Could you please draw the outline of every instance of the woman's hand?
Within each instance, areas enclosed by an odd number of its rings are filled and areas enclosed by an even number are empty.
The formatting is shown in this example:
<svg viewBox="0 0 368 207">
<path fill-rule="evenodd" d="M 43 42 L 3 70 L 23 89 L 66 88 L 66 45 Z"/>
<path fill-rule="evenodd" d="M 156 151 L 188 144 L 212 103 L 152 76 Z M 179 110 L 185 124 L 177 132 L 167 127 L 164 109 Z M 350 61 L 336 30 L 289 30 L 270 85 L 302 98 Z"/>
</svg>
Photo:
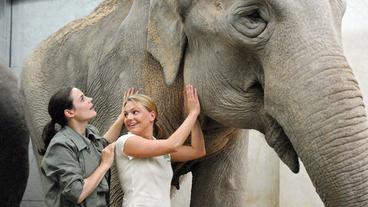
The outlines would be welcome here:
<svg viewBox="0 0 368 207">
<path fill-rule="evenodd" d="M 128 97 L 139 92 L 140 91 L 136 89 L 132 87 L 130 88 L 126 91 L 124 93 L 123 100 L 123 104 L 127 101 Z"/>
<path fill-rule="evenodd" d="M 101 155 L 101 165 L 103 165 L 109 168 L 112 166 L 114 160 L 115 146 L 115 142 L 114 142 L 110 144 L 103 149 Z"/>
<path fill-rule="evenodd" d="M 140 91 L 139 90 L 132 87 L 130 88 L 124 92 L 123 97 L 122 105 L 121 114 L 122 117 L 125 118 L 124 115 L 124 102 L 125 104 L 129 96 L 134 95 L 132 94 L 136 94 Z"/>
<path fill-rule="evenodd" d="M 84 180 L 82 191 L 79 196 L 77 202 L 79 204 L 83 202 L 97 187 L 105 175 L 112 165 L 114 160 L 115 146 L 115 142 L 111 144 L 110 144 L 102 150 L 101 157 L 101 162 L 99 166 L 95 169 L 93 173 L 86 178 Z"/>
<path fill-rule="evenodd" d="M 124 115 L 124 107 L 125 109 L 124 105 L 127 100 L 128 100 L 129 96 L 130 96 L 139 92 L 138 90 L 132 87 L 132 88 L 127 89 L 129 90 L 124 91 L 123 100 L 122 104 L 121 105 L 121 111 L 120 116 L 124 121 L 125 116 Z"/>
<path fill-rule="evenodd" d="M 124 124 L 124 118 L 125 120 L 124 111 L 124 104 L 128 97 L 139 92 L 134 88 L 129 88 L 128 90 L 124 92 L 122 105 L 121 110 L 121 111 L 118 117 L 112 125 L 104 135 L 104 138 L 110 143 L 114 142 L 119 136 Z"/>
<path fill-rule="evenodd" d="M 196 88 L 195 88 L 191 85 L 187 84 L 185 88 L 185 104 L 188 115 L 191 114 L 198 116 L 200 112 L 200 105 Z"/>
</svg>

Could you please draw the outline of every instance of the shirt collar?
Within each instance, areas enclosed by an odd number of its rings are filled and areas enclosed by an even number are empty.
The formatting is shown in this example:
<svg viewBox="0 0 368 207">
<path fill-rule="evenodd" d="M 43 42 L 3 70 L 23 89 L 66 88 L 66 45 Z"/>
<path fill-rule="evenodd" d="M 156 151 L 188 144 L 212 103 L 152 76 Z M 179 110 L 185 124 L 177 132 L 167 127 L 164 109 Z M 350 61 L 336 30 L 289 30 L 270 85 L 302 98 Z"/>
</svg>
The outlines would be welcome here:
<svg viewBox="0 0 368 207">
<path fill-rule="evenodd" d="M 104 139 L 99 133 L 97 128 L 92 125 L 88 124 L 86 128 L 86 136 L 88 137 L 92 137 L 91 141 L 92 140 L 99 140 Z"/>
<path fill-rule="evenodd" d="M 129 131 L 128 130 L 127 134 L 131 134 L 135 135 L 135 134 Z M 153 136 L 152 136 L 152 140 L 158 140 Z M 138 136 L 137 134 L 136 136 Z"/>
<path fill-rule="evenodd" d="M 89 126 L 87 126 L 86 131 L 86 136 L 83 136 L 78 133 L 73 129 L 68 126 L 66 126 L 64 127 L 65 133 L 70 140 L 74 142 L 80 152 L 82 150 L 85 148 L 88 148 L 91 142 L 91 140 L 98 140 L 103 138 L 99 136 L 90 129 Z"/>
</svg>

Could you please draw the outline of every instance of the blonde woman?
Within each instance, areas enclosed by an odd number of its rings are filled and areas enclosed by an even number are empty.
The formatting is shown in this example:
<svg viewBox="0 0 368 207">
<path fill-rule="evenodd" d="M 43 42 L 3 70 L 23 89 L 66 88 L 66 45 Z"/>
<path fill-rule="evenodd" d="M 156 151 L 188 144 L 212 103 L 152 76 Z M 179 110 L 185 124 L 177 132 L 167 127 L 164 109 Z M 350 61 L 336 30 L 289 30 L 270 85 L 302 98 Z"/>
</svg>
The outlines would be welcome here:
<svg viewBox="0 0 368 207">
<path fill-rule="evenodd" d="M 200 106 L 196 89 L 189 85 L 185 89 L 186 100 L 185 102 L 188 114 L 186 118 L 179 128 L 171 135 L 166 139 L 156 139 L 157 134 L 160 134 L 156 125 L 157 115 L 157 107 L 150 97 L 140 94 L 135 94 L 128 97 L 124 104 L 124 108 L 123 112 L 125 117 L 124 123 L 129 133 L 120 137 L 116 143 L 116 153 L 115 153 L 120 182 L 124 193 L 123 207 L 136 207 L 140 206 L 151 207 L 170 207 L 170 185 L 173 174 L 171 166 L 171 160 L 176 161 L 185 161 L 200 158 L 206 154 L 203 134 L 197 119 L 200 112 Z M 191 146 L 183 145 L 183 144 L 190 134 L 191 136 Z"/>
</svg>

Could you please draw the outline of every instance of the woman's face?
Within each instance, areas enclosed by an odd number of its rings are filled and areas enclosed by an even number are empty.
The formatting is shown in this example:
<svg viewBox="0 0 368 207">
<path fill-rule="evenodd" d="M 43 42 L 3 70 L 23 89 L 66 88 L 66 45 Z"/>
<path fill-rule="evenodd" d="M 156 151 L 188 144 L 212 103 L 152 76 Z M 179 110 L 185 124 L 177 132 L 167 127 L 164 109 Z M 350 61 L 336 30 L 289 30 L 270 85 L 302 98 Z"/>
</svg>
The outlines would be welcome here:
<svg viewBox="0 0 368 207">
<path fill-rule="evenodd" d="M 125 106 L 124 109 L 124 117 L 125 115 L 124 123 L 128 130 L 129 131 L 137 135 L 142 136 L 143 136 L 149 132 L 148 130 L 153 130 L 153 124 L 156 116 L 154 111 L 149 112 L 141 103 L 130 101 L 128 101 Z"/>
<path fill-rule="evenodd" d="M 74 115 L 73 118 L 74 118 L 79 121 L 88 121 L 95 117 L 97 114 L 94 108 L 94 106 L 92 102 L 92 98 L 85 96 L 83 92 L 77 88 L 73 88 L 71 91 L 71 97 L 73 101 L 73 107 L 72 111 Z"/>
</svg>

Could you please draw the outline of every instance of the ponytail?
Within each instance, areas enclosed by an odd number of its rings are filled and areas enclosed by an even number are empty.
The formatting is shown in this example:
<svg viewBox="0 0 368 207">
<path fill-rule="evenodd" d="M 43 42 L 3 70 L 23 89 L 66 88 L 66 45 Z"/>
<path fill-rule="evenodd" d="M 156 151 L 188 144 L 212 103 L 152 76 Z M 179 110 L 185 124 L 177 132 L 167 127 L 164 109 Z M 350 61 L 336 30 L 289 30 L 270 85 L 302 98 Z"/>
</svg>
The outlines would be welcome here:
<svg viewBox="0 0 368 207">
<path fill-rule="evenodd" d="M 52 139 L 58 131 L 55 127 L 57 123 L 62 129 L 66 124 L 67 126 L 67 120 L 65 116 L 64 115 L 64 110 L 67 109 L 71 109 L 73 108 L 73 104 L 72 99 L 70 95 L 73 88 L 74 87 L 67 87 L 61 89 L 54 94 L 50 99 L 48 106 L 48 112 L 51 117 L 51 121 L 47 124 L 45 126 L 42 133 L 42 138 L 44 143 L 44 147 L 38 150 L 39 154 L 43 156 L 45 153 Z"/>
<path fill-rule="evenodd" d="M 38 151 L 41 156 L 43 156 L 46 152 L 47 147 L 48 147 L 51 140 L 57 132 L 56 128 L 55 130 L 55 125 L 56 123 L 52 120 L 47 124 L 46 124 L 43 130 L 42 135 L 42 139 L 44 143 L 44 147 L 39 149 Z"/>
</svg>

